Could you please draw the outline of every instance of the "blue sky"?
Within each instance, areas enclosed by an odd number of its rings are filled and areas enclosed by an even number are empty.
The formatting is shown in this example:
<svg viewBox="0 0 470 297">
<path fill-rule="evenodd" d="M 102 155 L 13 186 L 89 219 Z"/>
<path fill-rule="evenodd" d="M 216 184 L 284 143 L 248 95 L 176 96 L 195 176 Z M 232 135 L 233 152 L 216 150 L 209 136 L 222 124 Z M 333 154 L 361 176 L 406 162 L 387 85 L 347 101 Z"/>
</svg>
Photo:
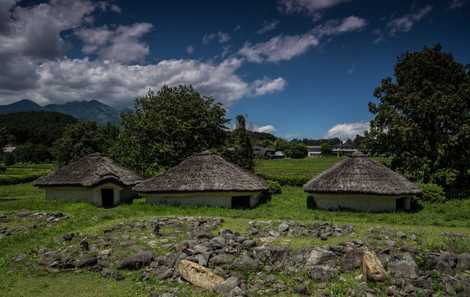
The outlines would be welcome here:
<svg viewBox="0 0 470 297">
<path fill-rule="evenodd" d="M 119 0 L 113 1 L 64 0 L 30 1 L 2 0 L 0 4 L 0 71 L 0 105 L 27 98 L 42 104 L 95 99 L 117 107 L 128 107 L 135 97 L 144 94 L 148 88 L 158 89 L 163 85 L 191 84 L 202 93 L 213 97 L 225 105 L 231 118 L 239 114 L 246 114 L 252 130 L 272 132 L 284 138 L 338 136 L 345 139 L 365 130 L 371 117 L 367 108 L 368 102 L 374 100 L 372 93 L 382 78 L 391 75 L 398 55 L 409 50 L 416 50 L 439 43 L 462 63 L 470 63 L 470 0 L 409 1 L 309 0 L 209 1 L 152 1 L 140 2 Z"/>
</svg>

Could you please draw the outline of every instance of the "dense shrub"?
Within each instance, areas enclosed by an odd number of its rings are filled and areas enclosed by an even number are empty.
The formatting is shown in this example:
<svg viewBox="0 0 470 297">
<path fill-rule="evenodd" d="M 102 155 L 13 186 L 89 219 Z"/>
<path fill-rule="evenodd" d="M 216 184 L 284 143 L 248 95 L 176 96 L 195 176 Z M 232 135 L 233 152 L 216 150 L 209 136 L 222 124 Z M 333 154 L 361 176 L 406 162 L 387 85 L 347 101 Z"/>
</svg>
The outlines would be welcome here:
<svg viewBox="0 0 470 297">
<path fill-rule="evenodd" d="M 6 167 L 5 165 L 1 164 L 0 165 L 0 174 L 1 174 L 5 173 L 7 168 Z"/>
<path fill-rule="evenodd" d="M 5 165 L 6 166 L 10 166 L 15 164 L 16 163 L 15 159 L 15 155 L 14 157 L 13 153 L 8 153 L 4 154 L 3 160 Z"/>
<path fill-rule="evenodd" d="M 268 180 L 269 190 L 271 194 L 280 194 L 282 193 L 282 189 L 280 184 L 279 183 L 279 182 L 271 180 Z"/>
<path fill-rule="evenodd" d="M 281 186 L 303 186 L 307 181 L 308 183 L 309 178 L 305 177 L 297 176 L 274 176 L 268 175 L 270 176 L 260 175 L 262 176 L 266 179 L 278 182 Z"/>
<path fill-rule="evenodd" d="M 441 203 L 446 201 L 446 197 L 444 189 L 440 186 L 436 184 L 431 183 L 427 183 L 425 184 L 420 184 L 421 188 L 423 192 L 422 198 L 421 198 L 423 201 L 435 203 Z"/>
</svg>

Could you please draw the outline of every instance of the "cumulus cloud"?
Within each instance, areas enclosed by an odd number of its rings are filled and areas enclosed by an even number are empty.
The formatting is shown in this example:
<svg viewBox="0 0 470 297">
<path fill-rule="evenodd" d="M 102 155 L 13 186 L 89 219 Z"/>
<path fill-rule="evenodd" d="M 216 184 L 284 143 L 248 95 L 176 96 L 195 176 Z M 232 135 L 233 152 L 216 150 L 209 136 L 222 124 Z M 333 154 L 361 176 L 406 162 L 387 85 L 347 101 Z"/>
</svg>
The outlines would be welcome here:
<svg viewBox="0 0 470 297">
<path fill-rule="evenodd" d="M 260 96 L 264 95 L 281 91 L 286 87 L 287 83 L 285 79 L 279 77 L 275 79 L 271 80 L 265 78 L 265 79 L 261 80 L 257 80 L 253 82 L 253 92 L 255 96 Z"/>
<path fill-rule="evenodd" d="M 387 25 L 389 30 L 389 34 L 392 36 L 400 32 L 406 32 L 410 31 L 415 24 L 423 19 L 431 12 L 433 8 L 431 5 L 428 5 L 412 13 L 406 14 L 397 18 L 392 19 Z"/>
<path fill-rule="evenodd" d="M 0 70 L 0 96 L 3 104 L 22 98 L 28 98 L 42 104 L 66 102 L 75 100 L 98 99 L 116 106 L 129 104 L 136 96 L 143 95 L 150 88 L 157 90 L 164 85 L 174 86 L 181 84 L 191 85 L 205 95 L 213 96 L 216 100 L 228 106 L 245 96 L 258 96 L 283 90 L 286 82 L 281 78 L 250 81 L 241 78 L 237 73 L 245 60 L 236 56 L 217 62 L 203 61 L 188 59 L 171 59 L 145 64 L 135 64 L 141 61 L 148 55 L 149 48 L 142 38 L 154 28 L 150 23 L 138 23 L 129 25 L 93 27 L 94 13 L 98 10 L 118 12 L 119 8 L 102 2 L 54 0 L 37 5 L 19 6 L 17 1 L 5 0 L 0 3 L 0 15 L 4 17 L 0 21 Z M 69 44 L 70 35 L 63 32 L 73 32 L 82 43 L 82 51 L 86 56 L 82 58 L 69 58 L 66 54 L 73 44 Z M 221 32 L 216 34 L 218 42 L 225 43 L 231 37 Z"/>
<path fill-rule="evenodd" d="M 231 36 L 227 33 L 226 32 L 218 31 L 218 32 L 204 35 L 202 40 L 203 44 L 208 44 L 212 41 L 215 40 L 219 43 L 226 43 L 231 40 Z"/>
<path fill-rule="evenodd" d="M 271 134 L 277 131 L 273 125 L 269 125 L 257 126 L 255 125 L 251 130 L 255 132 L 265 133 L 269 133 Z"/>
<path fill-rule="evenodd" d="M 330 138 L 334 138 L 336 137 L 342 140 L 352 139 L 357 135 L 364 135 L 364 132 L 369 130 L 369 123 L 367 122 L 354 122 L 352 123 L 343 123 L 335 125 L 335 126 L 328 130 L 326 137 Z"/>
<path fill-rule="evenodd" d="M 279 21 L 277 20 L 273 20 L 275 21 L 267 22 L 266 21 L 262 24 L 264 25 L 257 31 L 257 34 L 264 34 L 271 31 L 275 30 L 279 24 Z"/>
<path fill-rule="evenodd" d="M 280 11 L 287 13 L 303 13 L 314 14 L 319 11 L 334 7 L 340 4 L 352 1 L 353 0 L 278 0 L 278 7 Z"/>
<path fill-rule="evenodd" d="M 84 44 L 82 50 L 85 54 L 96 54 L 101 60 L 108 60 L 126 63 L 139 62 L 143 61 L 149 52 L 149 48 L 147 44 L 141 40 L 144 35 L 152 31 L 153 25 L 148 23 L 136 23 L 129 26 L 117 26 L 115 29 L 111 29 L 107 26 L 95 28 L 84 28 L 77 30 L 76 34 L 83 43 Z"/>
<path fill-rule="evenodd" d="M 310 49 L 319 45 L 321 38 L 359 30 L 367 26 L 366 20 L 355 16 L 350 16 L 340 20 L 332 20 L 317 26 L 307 33 L 300 35 L 281 35 L 273 37 L 267 41 L 254 44 L 249 43 L 245 43 L 243 47 L 239 50 L 238 54 L 251 62 L 257 63 L 268 62 L 275 62 L 286 61 L 303 54 Z"/>
</svg>

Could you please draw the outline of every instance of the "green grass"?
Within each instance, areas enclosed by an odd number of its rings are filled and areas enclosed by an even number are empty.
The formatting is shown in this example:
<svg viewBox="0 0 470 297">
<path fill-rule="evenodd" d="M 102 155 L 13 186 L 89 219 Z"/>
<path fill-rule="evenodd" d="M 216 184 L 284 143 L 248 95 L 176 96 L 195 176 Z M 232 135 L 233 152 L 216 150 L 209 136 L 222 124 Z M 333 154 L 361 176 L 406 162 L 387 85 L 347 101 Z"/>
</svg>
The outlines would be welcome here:
<svg viewBox="0 0 470 297">
<path fill-rule="evenodd" d="M 330 167 L 340 160 L 342 159 L 335 156 L 319 156 L 321 157 L 316 157 L 301 159 L 291 159 L 269 160 L 256 160 L 256 173 L 260 174 L 266 177 L 275 176 L 285 176 L 303 178 L 312 178 Z"/>
<path fill-rule="evenodd" d="M 249 221 L 254 219 L 269 220 L 329 221 L 339 224 L 353 223 L 356 233 L 341 237 L 333 237 L 326 241 L 321 241 L 314 238 L 302 237 L 295 238 L 287 237 L 280 238 L 275 242 L 297 249 L 321 245 L 337 243 L 363 237 L 372 228 L 401 230 L 407 233 L 416 233 L 420 239 L 419 246 L 434 249 L 450 247 L 460 250 L 468 248 L 469 242 L 449 241 L 443 240 L 442 233 L 447 232 L 470 234 L 470 200 L 451 201 L 443 204 L 426 205 L 424 209 L 417 213 L 383 213 L 333 212 L 322 210 L 311 210 L 306 208 L 306 194 L 298 187 L 283 187 L 283 194 L 273 196 L 271 202 L 249 210 L 243 210 L 202 207 L 198 208 L 163 206 L 150 206 L 145 204 L 142 198 L 129 205 L 122 205 L 112 209 L 97 208 L 89 204 L 49 202 L 45 200 L 43 191 L 33 187 L 29 184 L 0 186 L 0 212 L 16 211 L 21 209 L 59 211 L 69 214 L 70 218 L 50 228 L 42 228 L 0 239 L 0 296 L 55 296 L 59 295 L 94 296 L 148 296 L 149 287 L 162 285 L 139 282 L 137 277 L 120 282 L 103 278 L 95 273 L 66 273 L 54 274 L 38 271 L 32 264 L 19 267 L 12 265 L 12 258 L 23 253 L 34 258 L 34 251 L 41 247 L 51 247 L 57 244 L 56 239 L 65 233 L 76 232 L 84 234 L 93 234 L 108 226 L 124 221 L 159 216 L 212 216 L 223 217 L 225 222 L 222 228 L 228 228 L 241 232 L 246 232 Z M 345 279 L 329 284 L 331 292 L 337 292 L 340 297 L 354 280 L 346 275 Z M 184 296 L 214 296 L 199 290 Z M 183 289 L 187 290 L 188 286 L 183 284 Z"/>
<path fill-rule="evenodd" d="M 16 164 L 12 166 L 8 166 L 6 171 L 0 175 L 0 185 L 4 185 L 19 184 L 32 181 L 39 177 L 48 173 L 54 166 L 51 164 Z"/>
</svg>

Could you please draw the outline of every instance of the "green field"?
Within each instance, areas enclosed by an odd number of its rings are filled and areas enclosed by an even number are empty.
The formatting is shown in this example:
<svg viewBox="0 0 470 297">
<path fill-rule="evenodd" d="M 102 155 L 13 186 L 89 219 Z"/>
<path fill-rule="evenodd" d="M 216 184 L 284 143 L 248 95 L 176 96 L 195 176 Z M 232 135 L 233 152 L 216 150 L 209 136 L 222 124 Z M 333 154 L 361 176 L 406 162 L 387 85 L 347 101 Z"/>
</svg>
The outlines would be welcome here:
<svg viewBox="0 0 470 297">
<path fill-rule="evenodd" d="M 0 174 L 0 185 L 15 184 L 23 183 L 32 181 L 39 177 L 48 173 L 54 166 L 51 164 L 16 164 L 12 166 L 8 166 L 6 171 Z"/>
<path fill-rule="evenodd" d="M 280 176 L 284 176 L 304 178 L 311 178 L 317 175 L 332 166 L 342 158 L 334 156 L 323 156 L 319 157 L 315 157 L 302 159 L 291 159 L 269 160 L 256 160 L 256 173 L 260 174 L 267 177 Z"/>
<path fill-rule="evenodd" d="M 46 201 L 43 192 L 27 184 L 0 186 L 0 214 L 24 209 L 33 210 L 62 211 L 68 214 L 71 218 L 51 228 L 34 230 L 0 239 L 0 296 L 62 296 L 66 295 L 83 296 L 149 296 L 148 290 L 159 283 L 148 283 L 140 281 L 138 275 L 133 275 L 120 282 L 100 277 L 98 273 L 46 273 L 35 265 L 37 250 L 44 247 L 55 245 L 63 234 L 72 232 L 85 234 L 102 229 L 106 226 L 129 220 L 159 216 L 188 216 L 223 217 L 225 221 L 223 227 L 245 233 L 249 220 L 274 220 L 325 221 L 341 224 L 352 223 L 356 231 L 354 235 L 344 237 L 332 238 L 327 241 L 309 238 L 300 238 L 280 239 L 279 244 L 287 244 L 294 248 L 312 247 L 318 245 L 332 244 L 361 237 L 371 228 L 386 228 L 414 232 L 424 237 L 423 246 L 434 249 L 446 246 L 441 236 L 442 232 L 454 232 L 470 234 L 470 200 L 456 200 L 442 204 L 426 205 L 424 209 L 417 213 L 386 213 L 378 214 L 354 212 L 335 212 L 306 209 L 306 196 L 300 187 L 283 187 L 283 193 L 272 197 L 272 201 L 250 210 L 241 210 L 204 207 L 197 208 L 145 205 L 143 199 L 139 199 L 130 205 L 123 205 L 110 209 L 102 209 L 86 204 L 61 203 Z M 313 176 L 336 162 L 337 158 L 315 158 L 302 160 L 275 160 L 258 162 L 258 171 L 271 174 L 300 175 Z M 26 254 L 28 260 L 24 263 L 14 263 L 13 258 L 20 254 Z M 349 284 L 343 279 L 331 284 L 332 290 Z M 191 296 L 215 296 L 196 289 Z"/>
</svg>

